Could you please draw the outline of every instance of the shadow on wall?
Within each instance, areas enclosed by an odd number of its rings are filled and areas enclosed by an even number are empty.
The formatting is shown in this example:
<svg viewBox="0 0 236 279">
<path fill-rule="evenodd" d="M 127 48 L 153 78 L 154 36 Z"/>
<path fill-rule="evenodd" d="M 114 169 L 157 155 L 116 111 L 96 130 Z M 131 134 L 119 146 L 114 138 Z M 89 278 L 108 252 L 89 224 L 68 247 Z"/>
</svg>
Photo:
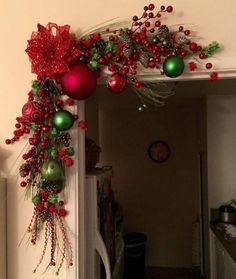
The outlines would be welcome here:
<svg viewBox="0 0 236 279">
<path fill-rule="evenodd" d="M 11 171 L 9 167 L 6 163 L 7 159 L 11 156 L 12 152 L 1 147 L 0 148 L 0 176 L 3 177 L 8 177 Z"/>
</svg>

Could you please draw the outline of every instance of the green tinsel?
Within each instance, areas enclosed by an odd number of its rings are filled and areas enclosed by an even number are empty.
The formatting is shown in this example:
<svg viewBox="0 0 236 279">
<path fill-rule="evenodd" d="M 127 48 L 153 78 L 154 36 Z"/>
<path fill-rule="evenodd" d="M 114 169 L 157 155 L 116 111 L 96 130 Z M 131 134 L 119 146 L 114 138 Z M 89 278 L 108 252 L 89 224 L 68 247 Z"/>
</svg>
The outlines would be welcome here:
<svg viewBox="0 0 236 279">
<path fill-rule="evenodd" d="M 58 202 L 58 196 L 54 194 L 52 194 L 48 196 L 48 202 L 52 204 L 54 204 Z"/>
<path fill-rule="evenodd" d="M 113 41 L 108 41 L 108 43 L 106 45 L 106 52 L 112 52 L 114 50 L 115 44 Z"/>
<path fill-rule="evenodd" d="M 213 41 L 213 42 L 208 45 L 209 46 L 204 47 L 202 51 L 205 55 L 207 57 L 209 57 L 213 55 L 220 47 L 219 43 L 215 41 Z"/>
<path fill-rule="evenodd" d="M 40 202 L 41 199 L 40 194 L 36 194 L 36 195 L 32 197 L 32 201 L 35 205 Z"/>
<path fill-rule="evenodd" d="M 73 156 L 74 154 L 74 148 L 72 147 L 70 147 L 66 149 L 66 154 L 70 156 Z"/>
<path fill-rule="evenodd" d="M 36 80 L 33 80 L 32 83 L 32 92 L 35 97 L 39 96 L 38 95 L 38 91 L 40 87 L 40 83 Z"/>
</svg>

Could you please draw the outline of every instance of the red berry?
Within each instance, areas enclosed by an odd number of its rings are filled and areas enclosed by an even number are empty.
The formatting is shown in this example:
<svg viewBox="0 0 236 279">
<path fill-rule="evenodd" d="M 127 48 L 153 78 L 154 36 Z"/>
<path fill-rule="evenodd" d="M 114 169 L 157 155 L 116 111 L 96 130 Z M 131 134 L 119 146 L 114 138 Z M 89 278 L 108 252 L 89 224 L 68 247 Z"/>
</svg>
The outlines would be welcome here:
<svg viewBox="0 0 236 279">
<path fill-rule="evenodd" d="M 148 7 L 146 6 L 144 6 L 144 10 L 147 11 L 148 9 Z"/>
<path fill-rule="evenodd" d="M 138 17 L 137 16 L 133 16 L 133 21 L 137 21 L 138 19 Z"/>
<path fill-rule="evenodd" d="M 190 30 L 185 30 L 184 33 L 187 37 L 188 36 L 190 35 Z"/>
<path fill-rule="evenodd" d="M 5 142 L 7 144 L 11 144 L 11 140 L 10 139 L 6 139 Z"/>
<path fill-rule="evenodd" d="M 113 55 L 113 53 L 112 52 L 108 52 L 106 55 L 108 59 L 112 59 Z"/>
<path fill-rule="evenodd" d="M 191 42 L 189 45 L 189 49 L 192 51 L 197 51 L 198 50 L 198 46 L 195 42 Z"/>
<path fill-rule="evenodd" d="M 153 18 L 154 16 L 155 15 L 151 12 L 148 14 L 149 18 Z"/>
<path fill-rule="evenodd" d="M 157 15 L 156 16 L 160 18 L 161 17 L 161 13 L 157 13 Z"/>
<path fill-rule="evenodd" d="M 64 205 L 64 201 L 62 200 L 59 201 L 59 206 L 63 206 Z"/>
<path fill-rule="evenodd" d="M 23 154 L 22 158 L 25 160 L 27 160 L 29 158 L 28 154 Z"/>
<path fill-rule="evenodd" d="M 145 25 L 147 28 L 150 27 L 150 22 L 148 21 L 144 23 L 146 24 Z"/>
<path fill-rule="evenodd" d="M 63 105 L 63 101 L 61 99 L 57 99 L 56 102 L 56 106 L 61 107 Z"/>
<path fill-rule="evenodd" d="M 158 19 L 155 23 L 155 27 L 159 27 L 161 24 L 161 23 Z"/>
<path fill-rule="evenodd" d="M 179 31 L 182 32 L 183 30 L 183 26 L 179 26 Z"/>
<path fill-rule="evenodd" d="M 152 11 L 153 9 L 154 11 L 155 5 L 154 4 L 149 4 L 148 9 Z"/>
<path fill-rule="evenodd" d="M 165 6 L 163 5 L 160 7 L 161 11 L 164 11 L 165 10 Z"/>
<path fill-rule="evenodd" d="M 181 52 L 181 56 L 184 57 L 186 57 L 187 53 L 187 51 L 186 50 L 182 50 Z"/>
<path fill-rule="evenodd" d="M 106 62 L 105 58 L 101 57 L 102 58 L 99 58 L 98 62 L 100 63 L 98 64 L 105 65 L 106 63 Z"/>
<path fill-rule="evenodd" d="M 200 53 L 199 56 L 200 60 L 201 59 L 207 58 L 206 57 L 204 53 Z"/>
<path fill-rule="evenodd" d="M 22 181 L 20 184 L 21 187 L 26 187 L 27 183 L 26 181 Z"/>
<path fill-rule="evenodd" d="M 91 39 L 94 41 L 100 41 L 101 39 L 101 34 L 100 33 L 96 33 L 91 35 Z"/>
<path fill-rule="evenodd" d="M 206 66 L 207 69 L 211 69 L 213 65 L 211 64 L 213 63 L 207 63 Z"/>
<path fill-rule="evenodd" d="M 141 82 L 137 81 L 136 83 L 135 81 L 135 86 L 136 88 L 140 88 L 141 86 Z"/>
<path fill-rule="evenodd" d="M 168 13 L 171 13 L 173 11 L 173 7 L 172 6 L 168 6 L 166 10 L 167 10 Z"/>
</svg>

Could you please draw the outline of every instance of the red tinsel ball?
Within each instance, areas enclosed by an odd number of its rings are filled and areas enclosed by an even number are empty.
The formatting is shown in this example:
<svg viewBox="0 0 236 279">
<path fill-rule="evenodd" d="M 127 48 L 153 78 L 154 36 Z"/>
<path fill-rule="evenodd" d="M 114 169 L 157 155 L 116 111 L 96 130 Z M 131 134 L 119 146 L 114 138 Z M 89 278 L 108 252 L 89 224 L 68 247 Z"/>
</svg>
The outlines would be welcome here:
<svg viewBox="0 0 236 279">
<path fill-rule="evenodd" d="M 78 64 L 73 65 L 69 71 L 63 74 L 61 80 L 61 84 L 63 89 L 66 94 L 67 95 L 73 99 L 79 100 L 83 100 L 88 98 L 89 97 L 94 93 L 96 87 L 97 81 L 95 76 L 93 72 L 85 64 L 81 63 L 76 63 Z"/>
<path fill-rule="evenodd" d="M 118 73 L 115 73 L 107 78 L 107 86 L 111 92 L 116 94 L 119 93 L 123 92 L 125 88 L 126 84 L 126 77 Z"/>
<path fill-rule="evenodd" d="M 32 122 L 40 122 L 44 120 L 44 110 L 43 105 L 35 101 L 29 101 L 23 106 L 22 110 L 22 114 L 25 120 Z"/>
<path fill-rule="evenodd" d="M 67 213 L 67 211 L 63 208 L 61 209 L 60 209 L 58 213 L 60 217 L 65 217 Z"/>
</svg>

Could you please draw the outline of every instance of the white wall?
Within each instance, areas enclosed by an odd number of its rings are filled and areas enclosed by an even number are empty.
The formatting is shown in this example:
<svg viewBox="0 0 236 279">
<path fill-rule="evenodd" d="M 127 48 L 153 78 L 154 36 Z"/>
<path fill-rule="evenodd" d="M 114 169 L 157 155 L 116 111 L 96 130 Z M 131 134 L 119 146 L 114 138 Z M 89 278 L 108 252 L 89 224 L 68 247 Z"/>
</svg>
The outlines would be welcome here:
<svg viewBox="0 0 236 279">
<path fill-rule="evenodd" d="M 219 207 L 221 203 L 229 201 L 233 198 L 236 199 L 236 141 L 236 94 L 227 94 L 227 86 L 222 94 L 209 96 L 207 100 L 207 131 L 208 143 L 207 141 L 208 149 L 208 178 L 209 200 L 209 208 L 215 207 L 215 208 Z"/>
</svg>

